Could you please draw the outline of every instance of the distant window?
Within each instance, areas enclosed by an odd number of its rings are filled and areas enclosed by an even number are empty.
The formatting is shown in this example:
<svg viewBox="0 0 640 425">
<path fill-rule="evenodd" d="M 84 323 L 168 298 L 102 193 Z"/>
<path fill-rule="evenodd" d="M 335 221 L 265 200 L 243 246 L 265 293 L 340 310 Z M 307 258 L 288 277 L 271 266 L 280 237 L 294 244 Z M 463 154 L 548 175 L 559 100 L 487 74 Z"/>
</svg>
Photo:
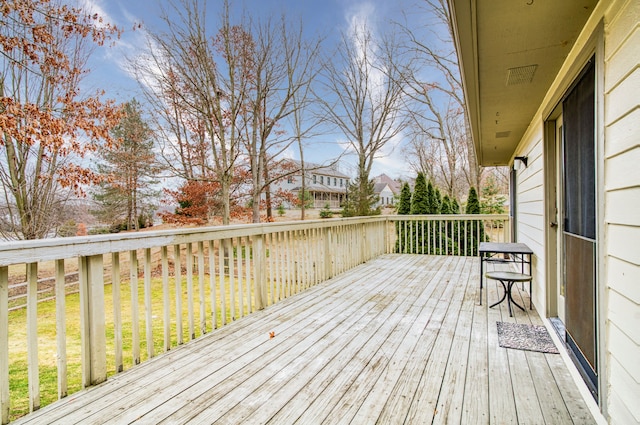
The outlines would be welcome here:
<svg viewBox="0 0 640 425">
<path fill-rule="evenodd" d="M 293 177 L 291 176 L 290 175 L 287 179 L 287 183 L 292 184 L 293 182 Z"/>
<path fill-rule="evenodd" d="M 343 185 L 343 179 L 340 179 L 340 187 L 344 186 Z"/>
<path fill-rule="evenodd" d="M 320 176 L 320 184 L 324 184 L 324 176 Z"/>
<path fill-rule="evenodd" d="M 337 178 L 334 178 L 334 186 L 337 186 Z"/>
<path fill-rule="evenodd" d="M 317 181 L 317 176 L 315 175 L 313 175 L 313 183 L 315 184 Z"/>
</svg>

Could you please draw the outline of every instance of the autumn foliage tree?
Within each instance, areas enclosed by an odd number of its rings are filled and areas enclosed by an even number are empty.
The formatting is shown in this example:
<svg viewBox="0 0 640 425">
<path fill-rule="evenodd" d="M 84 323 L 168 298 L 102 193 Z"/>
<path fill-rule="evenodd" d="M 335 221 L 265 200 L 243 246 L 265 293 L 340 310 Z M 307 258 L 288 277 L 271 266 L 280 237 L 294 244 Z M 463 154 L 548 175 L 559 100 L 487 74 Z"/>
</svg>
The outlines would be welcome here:
<svg viewBox="0 0 640 425">
<path fill-rule="evenodd" d="M 100 178 L 86 166 L 82 159 L 95 150 L 101 142 L 109 144 L 114 141 L 108 131 L 119 119 L 118 109 L 112 101 L 102 101 L 102 91 L 86 97 L 80 97 L 80 81 L 87 72 L 86 62 L 93 48 L 104 44 L 120 34 L 117 28 L 102 21 L 101 17 L 82 8 L 47 0 L 2 1 L 0 13 L 0 146 L 0 183 L 4 190 L 1 232 L 5 238 L 33 239 L 46 237 L 59 223 L 56 212 L 63 210 L 67 199 L 74 194 L 83 194 L 84 185 L 97 182 Z"/>
<path fill-rule="evenodd" d="M 208 223 L 214 212 L 220 209 L 219 196 L 220 185 L 215 182 L 211 182 L 188 180 L 176 190 L 165 189 L 165 193 L 179 206 L 172 212 L 166 212 L 159 214 L 164 222 L 173 224 L 184 225 L 203 225 Z"/>
</svg>

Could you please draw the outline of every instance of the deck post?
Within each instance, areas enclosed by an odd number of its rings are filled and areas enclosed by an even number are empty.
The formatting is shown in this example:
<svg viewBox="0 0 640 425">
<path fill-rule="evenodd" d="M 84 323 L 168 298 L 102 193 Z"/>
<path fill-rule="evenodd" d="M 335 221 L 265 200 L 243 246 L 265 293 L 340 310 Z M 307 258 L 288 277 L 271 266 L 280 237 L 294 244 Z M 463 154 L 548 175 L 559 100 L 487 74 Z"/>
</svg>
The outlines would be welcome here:
<svg viewBox="0 0 640 425">
<path fill-rule="evenodd" d="M 81 342 L 82 376 L 83 387 L 98 384 L 106 380 L 106 341 L 104 295 L 103 260 L 103 255 L 94 255 L 79 258 L 79 266 L 80 277 L 79 281 L 81 317 Z"/>
<path fill-rule="evenodd" d="M 260 310 L 264 308 L 267 300 L 266 265 L 266 257 L 264 247 L 264 235 L 255 235 L 252 239 L 253 250 L 254 270 L 255 294 L 255 299 L 256 309 Z"/>
</svg>

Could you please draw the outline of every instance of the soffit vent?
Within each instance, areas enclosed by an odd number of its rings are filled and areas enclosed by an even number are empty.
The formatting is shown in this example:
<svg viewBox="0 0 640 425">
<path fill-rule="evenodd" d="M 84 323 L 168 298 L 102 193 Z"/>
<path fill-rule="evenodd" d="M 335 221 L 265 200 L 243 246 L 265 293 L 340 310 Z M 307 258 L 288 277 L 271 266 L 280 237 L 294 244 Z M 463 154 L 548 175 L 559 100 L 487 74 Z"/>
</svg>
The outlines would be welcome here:
<svg viewBox="0 0 640 425">
<path fill-rule="evenodd" d="M 506 86 L 511 86 L 515 85 L 531 83 L 536 70 L 539 65 L 535 64 L 521 67 L 511 68 L 507 70 Z"/>
<path fill-rule="evenodd" d="M 506 138 L 510 136 L 511 131 L 503 131 L 501 132 L 496 132 L 495 134 L 495 138 Z"/>
</svg>

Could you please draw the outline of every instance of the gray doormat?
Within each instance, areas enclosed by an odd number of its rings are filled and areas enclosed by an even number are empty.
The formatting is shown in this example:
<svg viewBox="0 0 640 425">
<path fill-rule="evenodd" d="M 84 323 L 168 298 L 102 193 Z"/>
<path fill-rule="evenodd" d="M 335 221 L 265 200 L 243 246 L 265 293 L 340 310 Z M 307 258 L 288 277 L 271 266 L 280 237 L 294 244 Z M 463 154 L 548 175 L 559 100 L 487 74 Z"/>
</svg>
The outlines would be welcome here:
<svg viewBox="0 0 640 425">
<path fill-rule="evenodd" d="M 503 322 L 496 322 L 498 332 L 499 344 L 501 347 L 539 352 L 558 354 L 559 352 L 553 342 L 545 327 L 540 325 L 523 324 L 519 324 Z"/>
</svg>

